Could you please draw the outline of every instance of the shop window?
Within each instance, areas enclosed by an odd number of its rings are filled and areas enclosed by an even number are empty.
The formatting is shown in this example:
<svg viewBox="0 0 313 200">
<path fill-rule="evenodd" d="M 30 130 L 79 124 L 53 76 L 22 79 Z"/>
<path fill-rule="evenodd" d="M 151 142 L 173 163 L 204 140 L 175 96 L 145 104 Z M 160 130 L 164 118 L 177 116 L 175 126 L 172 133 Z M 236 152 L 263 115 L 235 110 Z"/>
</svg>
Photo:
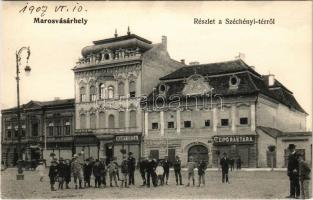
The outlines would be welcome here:
<svg viewBox="0 0 313 200">
<path fill-rule="evenodd" d="M 205 120 L 205 127 L 210 127 L 210 120 Z"/>
<path fill-rule="evenodd" d="M 221 119 L 221 126 L 229 126 L 229 119 Z"/>
<path fill-rule="evenodd" d="M 136 91 L 135 82 L 133 81 L 132 80 L 129 84 L 129 94 L 131 98 L 135 97 L 136 95 Z"/>
<path fill-rule="evenodd" d="M 114 115 L 110 114 L 112 115 L 109 115 L 108 120 L 108 125 L 109 127 L 107 128 L 115 128 L 115 120 Z"/>
<path fill-rule="evenodd" d="M 119 112 L 119 128 L 125 128 L 125 113 L 126 112 L 123 111 Z"/>
<path fill-rule="evenodd" d="M 92 129 L 96 129 L 96 117 L 95 113 L 91 113 L 90 116 L 90 128 Z"/>
<path fill-rule="evenodd" d="M 120 82 L 118 85 L 118 93 L 119 97 L 125 96 L 125 91 L 124 90 L 125 86 L 123 82 Z"/>
<path fill-rule="evenodd" d="M 187 128 L 191 128 L 191 121 L 184 121 L 184 127 Z"/>
<path fill-rule="evenodd" d="M 246 117 L 242 117 L 244 118 L 240 118 L 240 124 L 243 125 L 247 125 L 248 123 L 248 118 Z"/>
<path fill-rule="evenodd" d="M 103 111 L 99 113 L 99 127 L 101 128 L 105 128 L 105 111 L 104 113 Z"/>
<path fill-rule="evenodd" d="M 103 83 L 102 82 L 99 86 L 99 99 L 101 100 L 105 99 L 105 87 Z"/>
<path fill-rule="evenodd" d="M 39 127 L 38 123 L 32 123 L 31 129 L 32 131 L 32 136 L 38 136 L 38 135 L 39 129 L 38 131 Z"/>
<path fill-rule="evenodd" d="M 108 89 L 108 97 L 109 99 L 113 99 L 114 97 L 114 90 L 113 86 L 109 86 Z"/>
<path fill-rule="evenodd" d="M 170 129 L 174 128 L 174 122 L 168 122 L 168 128 Z"/>
<path fill-rule="evenodd" d="M 81 87 L 80 90 L 80 102 L 85 102 L 86 100 L 86 91 L 85 87 Z"/>
<path fill-rule="evenodd" d="M 136 111 L 132 110 L 134 111 L 130 111 L 130 127 L 136 127 L 136 118 L 137 120 L 136 115 Z"/>
<path fill-rule="evenodd" d="M 90 101 L 96 101 L 96 90 L 95 86 L 90 86 L 90 92 L 89 90 L 90 94 Z"/>
<path fill-rule="evenodd" d="M 80 114 L 80 128 L 82 129 L 86 129 L 86 115 L 84 114 Z"/>
<path fill-rule="evenodd" d="M 152 129 L 158 129 L 158 123 L 152 123 Z"/>
</svg>

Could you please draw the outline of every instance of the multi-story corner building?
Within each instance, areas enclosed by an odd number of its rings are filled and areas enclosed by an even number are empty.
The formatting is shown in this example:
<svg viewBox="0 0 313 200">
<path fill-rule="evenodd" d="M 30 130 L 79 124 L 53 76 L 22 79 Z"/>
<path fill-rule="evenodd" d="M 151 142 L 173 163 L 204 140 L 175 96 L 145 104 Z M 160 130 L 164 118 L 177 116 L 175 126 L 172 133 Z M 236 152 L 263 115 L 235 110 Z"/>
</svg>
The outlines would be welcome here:
<svg viewBox="0 0 313 200">
<path fill-rule="evenodd" d="M 306 113 L 297 102 L 292 93 L 271 75 L 263 76 L 258 73 L 250 66 L 240 59 L 232 61 L 208 64 L 195 64 L 182 67 L 174 72 L 160 78 L 160 82 L 149 96 L 140 103 L 144 109 L 144 122 L 145 128 L 144 133 L 145 141 L 144 146 L 145 154 L 160 158 L 167 156 L 172 160 L 178 154 L 181 158 L 184 165 L 191 155 L 198 160 L 206 160 L 210 166 L 216 167 L 218 159 L 225 151 L 231 159 L 237 160 L 240 156 L 243 167 L 263 167 L 271 165 L 271 155 L 268 149 L 269 144 L 277 147 L 273 157 L 276 167 L 284 167 L 288 144 L 294 143 L 300 151 L 305 152 L 306 158 L 310 160 L 312 151 L 311 138 L 311 133 L 306 132 Z"/>
<path fill-rule="evenodd" d="M 114 37 L 93 42 L 93 45 L 82 48 L 82 57 L 74 68 L 75 78 L 75 103 L 76 123 L 74 144 L 77 152 L 84 150 L 85 154 L 87 153 L 95 158 L 100 157 L 106 157 L 109 161 L 113 156 L 120 160 L 122 155 L 119 150 L 124 149 L 128 152 L 133 152 L 136 159 L 140 156 L 142 149 L 142 135 L 143 125 L 142 112 L 140 108 L 140 97 L 148 94 L 157 83 L 159 78 L 178 69 L 182 64 L 171 59 L 167 51 L 167 39 L 163 35 L 161 43 L 155 44 L 128 31 L 127 35 Z"/>
<path fill-rule="evenodd" d="M 2 160 L 6 165 L 11 166 L 15 165 L 18 158 L 18 150 L 17 146 L 20 145 L 22 150 L 23 160 L 28 161 L 42 159 L 49 159 L 50 153 L 54 152 L 57 158 L 62 157 L 67 158 L 71 158 L 72 154 L 74 126 L 74 99 L 63 99 L 65 100 L 44 101 L 46 102 L 36 101 L 31 101 L 28 103 L 21 106 L 21 143 L 18 142 L 18 131 L 17 112 L 17 108 L 6 109 L 1 111 L 2 115 L 2 122 L 1 140 Z"/>
</svg>

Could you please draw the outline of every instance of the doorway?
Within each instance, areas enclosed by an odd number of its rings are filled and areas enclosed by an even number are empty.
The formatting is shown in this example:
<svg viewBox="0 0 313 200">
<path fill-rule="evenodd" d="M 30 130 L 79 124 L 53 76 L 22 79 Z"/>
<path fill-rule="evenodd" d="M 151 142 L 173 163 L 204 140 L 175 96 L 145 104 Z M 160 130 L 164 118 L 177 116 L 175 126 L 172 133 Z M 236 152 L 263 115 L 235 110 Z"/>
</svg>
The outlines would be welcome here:
<svg viewBox="0 0 313 200">
<path fill-rule="evenodd" d="M 113 154 L 114 156 L 113 151 L 113 144 L 111 143 L 112 144 L 108 144 L 104 145 L 107 147 L 105 147 L 106 151 L 106 164 L 109 164 L 110 160 L 113 160 Z"/>
<path fill-rule="evenodd" d="M 196 162 L 203 161 L 208 162 L 208 150 L 205 146 L 201 145 L 197 145 L 190 147 L 188 151 L 188 162 L 191 156 L 192 156 L 194 160 L 194 162 Z"/>
</svg>

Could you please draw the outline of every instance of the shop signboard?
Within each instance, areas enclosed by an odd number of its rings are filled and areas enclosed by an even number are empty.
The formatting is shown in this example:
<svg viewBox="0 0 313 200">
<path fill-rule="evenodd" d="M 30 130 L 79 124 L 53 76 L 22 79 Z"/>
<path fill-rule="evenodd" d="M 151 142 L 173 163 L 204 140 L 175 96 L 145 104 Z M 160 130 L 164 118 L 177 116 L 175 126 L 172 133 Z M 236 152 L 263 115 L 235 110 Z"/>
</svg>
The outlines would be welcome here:
<svg viewBox="0 0 313 200">
<path fill-rule="evenodd" d="M 256 135 L 220 135 L 218 136 L 213 136 L 212 140 L 214 145 L 219 145 L 236 144 L 254 144 L 256 141 Z"/>
</svg>

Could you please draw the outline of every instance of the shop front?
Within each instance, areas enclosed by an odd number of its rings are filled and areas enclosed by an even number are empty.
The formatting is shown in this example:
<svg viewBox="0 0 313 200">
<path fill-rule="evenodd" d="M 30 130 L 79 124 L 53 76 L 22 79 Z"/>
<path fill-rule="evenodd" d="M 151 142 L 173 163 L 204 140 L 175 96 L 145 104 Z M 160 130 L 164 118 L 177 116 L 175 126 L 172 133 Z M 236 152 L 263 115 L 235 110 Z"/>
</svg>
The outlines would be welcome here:
<svg viewBox="0 0 313 200">
<path fill-rule="evenodd" d="M 133 153 L 133 157 L 138 161 L 140 157 L 141 153 L 141 145 L 140 147 L 141 141 L 141 135 L 139 134 L 135 134 L 137 135 L 116 135 L 114 139 L 114 154 L 117 159 L 118 163 L 122 161 L 122 156 L 121 149 L 127 150 L 126 151 L 126 153 L 132 152 Z"/>
<path fill-rule="evenodd" d="M 218 164 L 218 158 L 222 156 L 223 153 L 227 153 L 229 159 L 233 159 L 235 163 L 239 158 L 241 161 L 241 167 L 256 167 L 257 163 L 257 144 L 256 146 L 257 140 L 256 135 L 217 135 L 212 137 L 213 146 L 212 147 L 213 165 L 217 166 Z"/>
</svg>

